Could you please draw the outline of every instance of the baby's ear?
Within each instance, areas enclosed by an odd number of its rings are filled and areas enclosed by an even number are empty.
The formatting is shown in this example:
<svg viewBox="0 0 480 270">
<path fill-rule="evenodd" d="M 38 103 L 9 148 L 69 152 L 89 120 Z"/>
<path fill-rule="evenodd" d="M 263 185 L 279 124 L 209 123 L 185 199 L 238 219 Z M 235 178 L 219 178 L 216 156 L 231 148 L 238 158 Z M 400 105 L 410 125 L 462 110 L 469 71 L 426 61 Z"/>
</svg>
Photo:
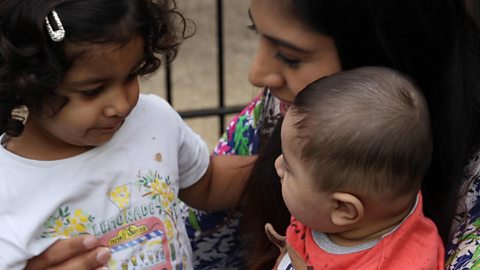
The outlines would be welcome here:
<svg viewBox="0 0 480 270">
<path fill-rule="evenodd" d="M 341 192 L 336 192 L 331 195 L 334 201 L 334 205 L 331 212 L 331 222 L 337 226 L 346 226 L 351 225 L 356 223 L 363 218 L 364 214 L 364 207 L 362 203 L 358 197 L 349 193 Z"/>
</svg>

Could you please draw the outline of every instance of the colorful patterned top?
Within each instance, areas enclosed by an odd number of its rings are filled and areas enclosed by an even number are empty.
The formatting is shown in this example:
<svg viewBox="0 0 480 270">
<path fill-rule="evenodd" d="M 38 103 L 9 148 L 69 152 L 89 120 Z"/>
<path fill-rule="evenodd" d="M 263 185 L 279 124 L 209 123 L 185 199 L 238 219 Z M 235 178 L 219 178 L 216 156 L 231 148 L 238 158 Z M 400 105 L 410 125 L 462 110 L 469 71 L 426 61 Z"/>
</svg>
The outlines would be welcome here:
<svg viewBox="0 0 480 270">
<path fill-rule="evenodd" d="M 209 213 L 188 208 L 185 204 L 183 210 L 187 231 L 191 241 L 194 255 L 194 269 L 200 269 L 204 270 L 211 269 L 244 269 L 243 258 L 244 253 L 240 247 L 241 243 L 238 233 L 239 229 L 239 220 L 242 214 L 237 212 L 233 213 L 223 212 Z M 271 95 L 269 91 L 261 91 L 263 92 L 250 102 L 244 110 L 234 117 L 227 127 L 226 131 L 219 141 L 214 151 L 214 155 L 248 155 L 257 154 L 259 147 L 260 138 L 264 136 L 268 137 L 276 124 L 283 116 L 288 106 Z"/>
<path fill-rule="evenodd" d="M 464 179 L 464 184 L 459 195 L 462 198 L 458 204 L 453 227 L 452 228 L 453 239 L 447 247 L 447 251 L 446 270 L 455 270 L 480 269 L 480 181 L 480 153 L 477 153 L 472 159 L 466 171 Z"/>
</svg>

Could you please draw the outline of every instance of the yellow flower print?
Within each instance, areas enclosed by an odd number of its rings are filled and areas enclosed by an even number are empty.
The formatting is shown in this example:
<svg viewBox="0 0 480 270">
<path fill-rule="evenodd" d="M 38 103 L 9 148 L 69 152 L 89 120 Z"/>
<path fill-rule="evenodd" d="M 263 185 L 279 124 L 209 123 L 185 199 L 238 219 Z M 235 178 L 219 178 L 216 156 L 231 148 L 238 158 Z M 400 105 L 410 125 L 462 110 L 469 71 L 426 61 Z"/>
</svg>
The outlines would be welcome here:
<svg viewBox="0 0 480 270">
<path fill-rule="evenodd" d="M 151 187 L 153 195 L 154 194 L 162 195 L 164 192 L 167 187 L 168 189 L 168 187 L 165 182 L 160 182 L 158 178 L 155 178 L 151 183 Z"/>
<path fill-rule="evenodd" d="M 165 229 L 167 236 L 169 239 L 173 239 L 175 232 L 174 225 L 170 219 L 166 219 L 164 223 Z"/>
<path fill-rule="evenodd" d="M 171 181 L 169 176 L 160 176 L 155 172 L 149 172 L 149 174 L 145 176 L 139 176 L 139 181 L 138 179 L 137 185 L 142 191 L 142 197 L 149 197 L 150 199 L 159 203 L 161 208 L 160 211 L 169 216 L 173 219 L 175 219 L 174 206 L 176 203 L 176 191 L 175 186 Z"/>
<path fill-rule="evenodd" d="M 55 222 L 55 230 L 58 231 L 59 231 L 59 227 L 60 229 L 63 225 L 63 223 L 61 219 L 57 219 Z"/>
<path fill-rule="evenodd" d="M 157 177 L 152 184 L 152 189 L 154 194 L 158 195 L 161 201 L 164 208 L 168 208 L 173 199 L 169 199 L 172 197 L 171 194 L 172 193 L 169 188 L 168 184 L 164 182 L 160 182 L 160 181 Z"/>
<path fill-rule="evenodd" d="M 88 221 L 88 217 L 80 210 L 78 209 L 74 212 L 74 216 L 80 220 L 80 222 L 84 223 Z"/>
<path fill-rule="evenodd" d="M 174 201 L 175 197 L 175 195 L 173 191 L 171 191 L 166 195 L 166 199 L 171 203 Z"/>
<path fill-rule="evenodd" d="M 160 176 L 156 173 L 150 173 L 149 175 L 141 177 L 138 182 L 139 186 L 147 192 L 142 196 L 151 196 L 152 199 L 158 199 L 162 201 L 166 200 L 168 201 L 163 203 L 166 204 L 173 202 L 175 198 L 175 194 L 169 178 L 170 177 L 164 177 Z"/>
<path fill-rule="evenodd" d="M 44 225 L 45 228 L 41 234 L 41 238 L 48 238 L 62 236 L 67 237 L 83 235 L 88 234 L 88 230 L 93 223 L 94 218 L 92 216 L 85 213 L 79 209 L 75 210 L 72 216 L 67 205 L 65 208 L 60 207 L 56 214 L 50 217 Z"/>
</svg>

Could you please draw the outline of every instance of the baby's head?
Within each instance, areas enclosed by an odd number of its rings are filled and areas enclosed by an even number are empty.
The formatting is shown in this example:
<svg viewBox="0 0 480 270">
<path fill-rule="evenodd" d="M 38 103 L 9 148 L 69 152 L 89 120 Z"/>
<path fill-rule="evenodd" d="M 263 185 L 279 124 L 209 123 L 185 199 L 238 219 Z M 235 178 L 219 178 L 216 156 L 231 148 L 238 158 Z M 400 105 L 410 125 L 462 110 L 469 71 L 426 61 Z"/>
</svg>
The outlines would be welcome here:
<svg viewBox="0 0 480 270">
<path fill-rule="evenodd" d="M 422 179 L 428 168 L 432 149 L 429 115 L 427 105 L 420 91 L 408 78 L 397 72 L 390 69 L 377 67 L 362 67 L 320 79 L 312 83 L 299 93 L 285 117 L 281 130 L 283 155 L 276 160 L 276 167 L 282 180 L 282 192 L 287 206 L 293 215 L 308 226 L 327 232 L 335 232 L 341 226 L 356 223 L 357 214 L 383 216 L 395 215 L 409 207 L 420 189 Z M 324 218 L 327 213 L 332 218 Z M 357 203 L 362 204 L 356 210 Z"/>
<path fill-rule="evenodd" d="M 48 0 L 44 1 L 30 0 L 23 1 L 11 0 L 2 0 L 1 4 L 0 17 L 0 40 L 2 45 L 0 49 L 0 133 L 6 132 L 13 137 L 21 134 L 21 130 L 14 128 L 10 124 L 12 110 L 19 105 L 26 105 L 31 114 L 40 114 L 48 110 L 52 115 L 68 102 L 68 98 L 57 90 L 68 74 L 71 68 L 75 66 L 78 59 L 96 57 L 91 53 L 105 46 L 113 51 L 115 46 L 119 48 L 126 47 L 134 39 L 141 44 L 141 55 L 134 74 L 143 75 L 156 71 L 160 64 L 160 54 L 166 55 L 168 60 L 173 60 L 184 33 L 184 19 L 175 9 L 175 2 L 166 0 Z M 51 27 L 53 32 L 48 31 L 48 23 Z M 56 30 L 65 30 L 64 34 Z"/>
</svg>

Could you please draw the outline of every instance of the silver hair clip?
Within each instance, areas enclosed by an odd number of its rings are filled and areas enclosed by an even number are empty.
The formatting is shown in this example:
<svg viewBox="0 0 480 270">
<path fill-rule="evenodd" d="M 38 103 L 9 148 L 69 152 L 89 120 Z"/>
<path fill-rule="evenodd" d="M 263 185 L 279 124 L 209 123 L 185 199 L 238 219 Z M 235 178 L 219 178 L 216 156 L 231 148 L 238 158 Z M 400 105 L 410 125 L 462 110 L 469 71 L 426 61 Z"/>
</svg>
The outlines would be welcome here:
<svg viewBox="0 0 480 270">
<path fill-rule="evenodd" d="M 28 109 L 25 105 L 21 105 L 14 108 L 11 113 L 11 118 L 19 121 L 23 123 L 24 125 L 26 122 L 29 114 L 29 110 Z"/>
<path fill-rule="evenodd" d="M 58 29 L 57 30 L 53 30 L 49 20 L 48 15 L 45 17 L 46 25 L 47 30 L 51 38 L 54 42 L 58 42 L 62 41 L 65 37 L 65 30 L 59 17 L 56 11 L 52 9 L 52 16 L 55 21 L 56 25 Z"/>
</svg>

